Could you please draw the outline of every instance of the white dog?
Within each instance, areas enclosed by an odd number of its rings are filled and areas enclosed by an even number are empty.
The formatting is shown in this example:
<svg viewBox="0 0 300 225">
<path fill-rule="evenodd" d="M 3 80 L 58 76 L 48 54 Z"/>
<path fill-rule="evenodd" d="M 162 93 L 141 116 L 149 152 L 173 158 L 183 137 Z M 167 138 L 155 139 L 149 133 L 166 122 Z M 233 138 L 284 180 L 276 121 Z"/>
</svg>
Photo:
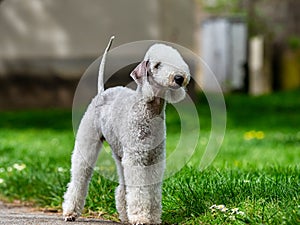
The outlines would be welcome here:
<svg viewBox="0 0 300 225">
<path fill-rule="evenodd" d="M 178 51 L 171 47 L 163 44 L 155 44 L 148 49 L 143 60 L 130 74 L 137 84 L 137 88 L 135 91 L 125 87 L 118 87 L 110 88 L 104 91 L 103 80 L 103 75 L 106 56 L 112 41 L 112 37 L 100 64 L 98 86 L 98 93 L 92 101 L 82 119 L 79 127 L 72 157 L 71 181 L 68 185 L 68 189 L 64 196 L 63 214 L 66 221 L 73 221 L 79 216 L 84 205 L 89 183 L 98 154 L 103 140 L 107 141 L 111 147 L 119 175 L 119 185 L 116 191 L 116 204 L 120 220 L 125 223 L 138 224 L 161 224 L 161 187 L 165 163 L 165 106 L 166 102 L 174 103 L 184 99 L 186 92 L 185 88 L 191 78 L 188 66 L 184 61 Z"/>
</svg>

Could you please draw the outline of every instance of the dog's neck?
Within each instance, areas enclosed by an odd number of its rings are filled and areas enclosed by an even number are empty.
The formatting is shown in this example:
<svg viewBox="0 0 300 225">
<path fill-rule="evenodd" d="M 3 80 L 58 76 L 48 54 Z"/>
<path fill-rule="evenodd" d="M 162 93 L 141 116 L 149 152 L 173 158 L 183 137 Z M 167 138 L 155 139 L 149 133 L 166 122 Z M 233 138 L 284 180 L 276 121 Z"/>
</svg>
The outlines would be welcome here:
<svg viewBox="0 0 300 225">
<path fill-rule="evenodd" d="M 150 106 L 154 113 L 154 114 L 159 115 L 161 115 L 164 110 L 165 110 L 165 106 L 166 104 L 165 100 L 159 97 L 154 97 L 154 99 L 153 100 L 148 102 L 147 104 Z"/>
<path fill-rule="evenodd" d="M 138 86 L 137 90 L 136 90 L 139 97 L 138 98 L 142 100 L 143 104 L 146 104 L 148 109 L 154 113 L 152 114 L 158 115 L 162 115 L 162 113 L 165 109 L 166 102 L 164 99 L 165 91 L 161 90 L 163 89 L 154 88 L 151 85 L 150 87 L 149 83 L 144 86 Z"/>
</svg>

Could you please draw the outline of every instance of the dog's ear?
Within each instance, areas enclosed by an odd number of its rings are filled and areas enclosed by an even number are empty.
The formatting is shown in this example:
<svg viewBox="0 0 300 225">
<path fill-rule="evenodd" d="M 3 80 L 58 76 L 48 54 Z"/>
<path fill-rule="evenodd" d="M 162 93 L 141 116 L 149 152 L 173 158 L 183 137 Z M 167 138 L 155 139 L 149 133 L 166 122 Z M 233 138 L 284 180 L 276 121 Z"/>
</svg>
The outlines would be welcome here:
<svg viewBox="0 0 300 225">
<path fill-rule="evenodd" d="M 142 61 L 131 73 L 130 75 L 138 85 L 142 85 L 143 83 L 143 79 L 147 77 L 147 73 L 149 61 Z"/>
</svg>

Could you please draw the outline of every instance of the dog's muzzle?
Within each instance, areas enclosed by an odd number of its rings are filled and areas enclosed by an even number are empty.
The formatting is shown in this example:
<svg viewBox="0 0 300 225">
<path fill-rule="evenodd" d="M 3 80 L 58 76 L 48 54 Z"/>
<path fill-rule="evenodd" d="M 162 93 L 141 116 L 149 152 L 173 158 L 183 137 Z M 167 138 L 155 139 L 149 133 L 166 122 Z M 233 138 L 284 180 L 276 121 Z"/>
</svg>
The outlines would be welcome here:
<svg viewBox="0 0 300 225">
<path fill-rule="evenodd" d="M 184 74 L 175 74 L 170 76 L 170 84 L 171 82 L 170 88 L 175 89 L 181 88 L 182 87 L 186 87 L 189 82 L 188 76 Z"/>
<path fill-rule="evenodd" d="M 174 82 L 180 86 L 182 86 L 184 82 L 185 78 L 181 75 L 175 75 L 174 78 Z"/>
</svg>

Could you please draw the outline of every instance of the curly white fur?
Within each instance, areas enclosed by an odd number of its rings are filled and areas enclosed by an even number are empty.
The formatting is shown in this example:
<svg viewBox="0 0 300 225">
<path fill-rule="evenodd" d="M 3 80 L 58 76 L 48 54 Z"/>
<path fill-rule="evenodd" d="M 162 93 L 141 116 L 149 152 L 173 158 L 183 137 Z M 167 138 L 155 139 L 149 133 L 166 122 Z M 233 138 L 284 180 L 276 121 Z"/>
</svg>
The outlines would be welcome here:
<svg viewBox="0 0 300 225">
<path fill-rule="evenodd" d="M 166 135 L 165 122 L 165 102 L 177 102 L 185 98 L 185 88 L 190 79 L 189 68 L 175 48 L 162 44 L 153 44 L 146 53 L 143 61 L 132 71 L 131 76 L 138 85 L 136 91 L 123 87 L 116 87 L 104 90 L 100 82 L 99 92 L 92 101 L 82 119 L 77 134 L 72 158 L 71 181 L 64 196 L 63 213 L 66 221 L 73 221 L 79 216 L 84 205 L 92 173 L 101 145 L 101 139 L 105 139 L 111 145 L 119 176 L 119 185 L 116 190 L 116 205 L 121 221 L 133 224 L 161 224 L 161 187 L 165 165 L 165 139 Z"/>
</svg>

